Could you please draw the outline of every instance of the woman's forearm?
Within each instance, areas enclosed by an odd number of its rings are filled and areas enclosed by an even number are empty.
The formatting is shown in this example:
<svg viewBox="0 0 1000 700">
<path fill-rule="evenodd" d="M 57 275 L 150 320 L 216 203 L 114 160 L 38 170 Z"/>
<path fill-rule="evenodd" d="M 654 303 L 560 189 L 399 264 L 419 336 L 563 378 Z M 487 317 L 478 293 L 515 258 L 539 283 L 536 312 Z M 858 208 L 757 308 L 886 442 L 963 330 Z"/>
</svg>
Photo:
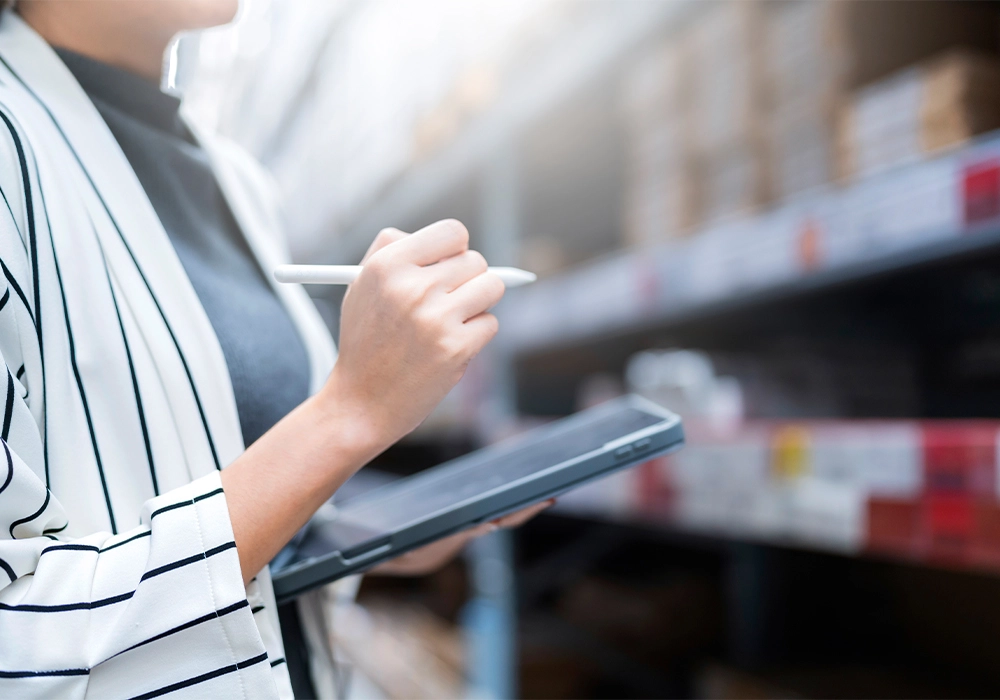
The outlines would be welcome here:
<svg viewBox="0 0 1000 700">
<path fill-rule="evenodd" d="M 245 582 L 254 577 L 282 548 L 336 490 L 359 469 L 391 444 L 392 439 L 378 434 L 373 426 L 361 423 L 348 405 L 337 403 L 333 391 L 325 391 L 305 402 L 276 425 L 249 448 L 245 453 L 222 472 L 221 476 Z"/>
</svg>

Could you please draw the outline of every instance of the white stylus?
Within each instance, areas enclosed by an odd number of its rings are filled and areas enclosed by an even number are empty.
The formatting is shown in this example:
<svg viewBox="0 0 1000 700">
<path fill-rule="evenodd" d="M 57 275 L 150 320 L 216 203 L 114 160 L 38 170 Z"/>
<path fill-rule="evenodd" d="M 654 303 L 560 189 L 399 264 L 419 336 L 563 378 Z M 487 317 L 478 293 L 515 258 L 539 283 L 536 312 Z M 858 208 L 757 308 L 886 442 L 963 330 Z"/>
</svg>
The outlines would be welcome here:
<svg viewBox="0 0 1000 700">
<path fill-rule="evenodd" d="M 277 281 L 283 283 L 346 285 L 353 282 L 358 276 L 363 268 L 359 265 L 280 265 L 274 269 L 274 276 Z M 496 273 L 508 288 L 522 286 L 536 281 L 537 277 L 534 273 L 511 267 L 489 267 L 490 272 Z"/>
</svg>

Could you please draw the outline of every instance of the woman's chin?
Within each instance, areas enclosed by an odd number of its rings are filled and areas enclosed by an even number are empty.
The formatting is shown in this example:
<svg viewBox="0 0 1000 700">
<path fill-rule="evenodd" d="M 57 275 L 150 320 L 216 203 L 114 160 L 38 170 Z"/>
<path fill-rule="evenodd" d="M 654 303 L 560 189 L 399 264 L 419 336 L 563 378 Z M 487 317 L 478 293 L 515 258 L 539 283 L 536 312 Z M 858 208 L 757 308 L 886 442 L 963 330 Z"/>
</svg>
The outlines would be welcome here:
<svg viewBox="0 0 1000 700">
<path fill-rule="evenodd" d="M 224 25 L 230 23 L 237 17 L 241 4 L 240 0 L 174 0 L 177 4 L 182 5 L 185 17 L 185 29 L 191 30 L 204 29 Z"/>
</svg>

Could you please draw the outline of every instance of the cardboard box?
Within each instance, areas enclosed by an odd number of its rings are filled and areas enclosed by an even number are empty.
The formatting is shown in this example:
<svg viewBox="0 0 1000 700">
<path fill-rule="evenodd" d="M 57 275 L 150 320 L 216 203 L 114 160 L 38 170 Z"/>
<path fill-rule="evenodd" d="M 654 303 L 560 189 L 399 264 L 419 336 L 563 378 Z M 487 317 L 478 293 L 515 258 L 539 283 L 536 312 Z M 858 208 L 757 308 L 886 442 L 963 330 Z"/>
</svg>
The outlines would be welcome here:
<svg viewBox="0 0 1000 700">
<path fill-rule="evenodd" d="M 867 548 L 872 551 L 907 557 L 916 557 L 920 551 L 921 510 L 919 501 L 912 499 L 874 497 L 869 499 L 867 506 Z"/>
<path fill-rule="evenodd" d="M 694 167 L 667 170 L 656 177 L 631 181 L 626 193 L 624 230 L 626 245 L 643 246 L 686 235 L 692 231 L 700 220 L 700 202 L 701 192 Z"/>
<path fill-rule="evenodd" d="M 703 219 L 709 223 L 739 215 L 756 213 L 772 201 L 774 192 L 770 151 L 765 140 L 761 138 L 750 138 L 735 141 L 704 156 Z"/>
<path fill-rule="evenodd" d="M 764 65 L 765 77 L 774 105 L 782 105 L 807 100 L 813 102 L 826 97 L 842 94 L 846 91 L 848 46 L 843 28 L 848 2 L 824 0 L 774 0 L 764 3 Z"/>
<path fill-rule="evenodd" d="M 912 124 L 920 107 L 915 85 L 884 84 L 865 111 L 864 126 L 853 123 L 860 115 L 846 111 L 852 91 L 881 80 L 899 70 L 948 49 L 989 52 L 998 49 L 1000 13 L 994 4 L 959 1 L 898 2 L 891 0 L 776 0 L 764 3 L 764 89 L 770 98 L 767 140 L 772 155 L 774 195 L 779 199 L 852 173 L 904 162 L 926 151 L 952 145 L 996 126 L 989 109 L 930 114 L 923 117 L 926 126 L 921 134 Z M 967 82 L 965 74 L 983 69 L 981 65 L 962 66 L 960 60 L 931 80 L 926 104 L 956 103 L 954 92 Z M 840 132 L 852 133 L 861 128 L 865 154 L 858 153 L 838 141 Z M 981 77 L 971 76 L 971 83 L 985 84 L 994 79 L 988 72 Z M 873 133 L 866 132 L 873 117 L 882 125 Z"/>
<path fill-rule="evenodd" d="M 756 212 L 770 202 L 773 195 L 767 128 L 770 102 L 764 67 L 764 2 L 756 0 L 715 3 L 690 30 L 689 42 L 691 59 L 694 151 L 703 171 L 702 217 L 708 223 L 740 214 Z"/>
<path fill-rule="evenodd" d="M 997 57 L 955 49 L 925 63 L 892 76 L 857 93 L 845 110 L 838 134 L 838 150 L 844 176 L 859 175 L 908 162 L 942 149 L 956 146 L 979 134 L 1000 127 L 1000 61 Z"/>
<path fill-rule="evenodd" d="M 794 195 L 826 184 L 836 179 L 838 172 L 837 151 L 836 147 L 837 127 L 840 111 L 824 101 L 801 100 L 776 105 L 768 124 L 767 139 L 772 168 L 771 182 L 775 199 L 781 200 Z"/>
<path fill-rule="evenodd" d="M 924 477 L 925 490 L 929 493 L 960 494 L 978 498 L 996 498 L 997 451 L 1000 437 L 996 423 L 962 422 L 928 423 L 923 427 Z"/>
<path fill-rule="evenodd" d="M 996 504 L 998 428 L 995 423 L 929 423 L 923 427 L 924 477 L 925 491 L 922 502 L 922 536 L 927 556 L 932 559 L 949 563 L 971 564 L 989 553 L 993 529 L 990 504 Z"/>
<path fill-rule="evenodd" d="M 752 143 L 761 139 L 767 115 L 768 97 L 764 78 L 763 19 L 762 3 L 758 0 L 739 0 L 715 4 L 691 30 L 689 41 L 693 81 L 691 89 L 696 145 L 698 154 L 718 154 L 734 144 Z"/>
<path fill-rule="evenodd" d="M 626 174 L 622 225 L 626 245 L 646 245 L 685 235 L 700 222 L 701 198 L 701 181 L 694 150 L 691 80 L 687 42 L 680 40 L 657 45 L 637 60 L 626 72 L 622 92 L 623 115 L 625 123 Z"/>
</svg>

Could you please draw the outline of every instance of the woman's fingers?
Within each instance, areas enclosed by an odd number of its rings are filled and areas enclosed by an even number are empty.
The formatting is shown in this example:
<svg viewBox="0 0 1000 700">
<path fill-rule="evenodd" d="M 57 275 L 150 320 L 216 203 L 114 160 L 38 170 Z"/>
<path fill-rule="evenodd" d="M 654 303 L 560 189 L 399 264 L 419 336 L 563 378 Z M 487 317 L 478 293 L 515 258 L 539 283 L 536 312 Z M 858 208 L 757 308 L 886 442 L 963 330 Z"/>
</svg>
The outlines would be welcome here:
<svg viewBox="0 0 1000 700">
<path fill-rule="evenodd" d="M 427 272 L 434 275 L 436 285 L 448 293 L 453 291 L 475 277 L 486 272 L 488 268 L 485 258 L 476 251 L 470 250 L 426 267 Z"/>
<path fill-rule="evenodd" d="M 373 572 L 385 575 L 404 576 L 412 576 L 425 575 L 439 569 L 450 561 L 472 540 L 495 531 L 500 527 L 510 528 L 519 526 L 553 504 L 554 498 L 513 513 L 491 522 L 484 523 L 447 537 L 397 557 L 376 567 Z"/>
<path fill-rule="evenodd" d="M 469 320 L 464 323 L 465 334 L 468 340 L 468 360 L 474 358 L 495 336 L 499 329 L 499 322 L 494 315 L 484 312 Z"/>
<path fill-rule="evenodd" d="M 420 230 L 400 241 L 396 249 L 403 260 L 419 266 L 427 266 L 460 254 L 468 250 L 469 234 L 465 226 L 457 220 L 450 219 L 437 222 Z"/>
<path fill-rule="evenodd" d="M 386 575 L 405 576 L 425 575 L 441 568 L 459 554 L 467 543 L 479 535 L 480 527 L 460 532 L 399 556 L 376 567 L 373 572 Z M 486 524 L 496 529 L 492 524 Z"/>
<path fill-rule="evenodd" d="M 529 520 L 553 505 L 556 500 L 550 499 L 513 513 L 507 515 L 494 521 L 493 524 L 505 528 L 514 528 L 522 525 Z"/>
<path fill-rule="evenodd" d="M 369 259 L 374 254 L 392 243 L 405 239 L 409 234 L 394 228 L 387 228 L 380 231 L 368 249 L 363 258 L 361 264 L 364 265 Z"/>
<path fill-rule="evenodd" d="M 505 292 L 505 284 L 495 273 L 487 271 L 469 280 L 449 294 L 449 299 L 455 311 L 463 321 L 467 321 L 487 311 L 498 303 L 502 298 Z"/>
</svg>

